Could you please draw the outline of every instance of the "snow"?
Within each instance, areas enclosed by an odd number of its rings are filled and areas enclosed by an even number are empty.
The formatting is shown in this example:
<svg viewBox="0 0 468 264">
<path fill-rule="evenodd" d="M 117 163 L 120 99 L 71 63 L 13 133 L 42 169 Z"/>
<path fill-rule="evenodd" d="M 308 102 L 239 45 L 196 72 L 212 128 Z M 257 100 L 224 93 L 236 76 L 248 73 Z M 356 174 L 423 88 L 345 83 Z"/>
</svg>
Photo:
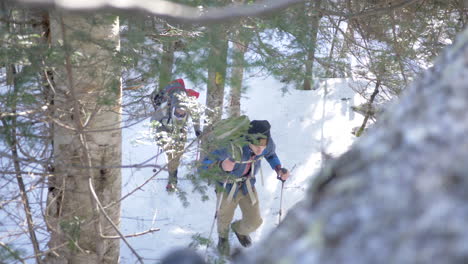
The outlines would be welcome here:
<svg viewBox="0 0 468 264">
<path fill-rule="evenodd" d="M 282 219 L 287 214 L 288 210 L 304 197 L 307 186 L 321 165 L 322 151 L 333 156 L 338 156 L 349 148 L 355 138 L 351 133 L 353 127 L 361 126 L 363 117 L 351 111 L 349 106 L 362 104 L 360 96 L 350 89 L 348 79 L 333 79 L 321 80 L 318 90 L 304 91 L 291 89 L 283 94 L 280 82 L 272 78 L 262 79 L 250 79 L 247 84 L 249 88 L 241 100 L 241 110 L 252 119 L 265 119 L 270 121 L 272 136 L 277 146 L 276 151 L 284 167 L 293 169 L 291 178 L 285 181 L 282 206 L 283 210 Z M 130 169 L 123 170 L 123 196 L 147 181 L 147 183 L 123 201 L 121 226 L 123 234 L 132 234 L 159 227 L 160 231 L 128 239 L 132 247 L 149 263 L 158 261 L 170 251 L 178 247 L 187 247 L 193 240 L 192 236 L 198 234 L 205 238 L 209 237 L 214 217 L 216 199 L 212 186 L 208 189 L 209 201 L 201 201 L 200 193 L 192 193 L 191 182 L 182 178 L 190 172 L 188 166 L 182 165 L 179 169 L 179 188 L 187 192 L 189 206 L 184 208 L 184 202 L 178 198 L 176 194 L 168 194 L 165 189 L 167 176 L 167 171 L 154 176 L 152 168 Z M 257 231 L 250 235 L 256 244 L 277 226 L 280 201 L 281 182 L 277 180 L 274 172 L 265 160 L 262 165 L 264 182 L 257 180 L 256 187 L 258 191 L 263 224 Z M 153 144 L 141 139 L 148 135 L 147 123 L 123 130 L 123 165 L 143 162 L 157 154 L 157 147 Z M 136 258 L 125 244 L 121 242 L 121 263 L 135 263 Z M 195 158 L 196 145 L 191 152 L 184 155 L 182 163 L 187 163 Z M 236 238 L 231 234 L 230 239 L 231 249 L 241 247 Z M 211 237 L 216 245 L 217 235 L 215 227 Z M 164 157 L 160 156 L 157 163 L 163 165 L 165 161 Z M 239 208 L 233 220 L 242 217 Z M 198 247 L 199 252 L 204 255 L 204 247 Z M 199 100 L 204 104 L 204 93 Z"/>
</svg>

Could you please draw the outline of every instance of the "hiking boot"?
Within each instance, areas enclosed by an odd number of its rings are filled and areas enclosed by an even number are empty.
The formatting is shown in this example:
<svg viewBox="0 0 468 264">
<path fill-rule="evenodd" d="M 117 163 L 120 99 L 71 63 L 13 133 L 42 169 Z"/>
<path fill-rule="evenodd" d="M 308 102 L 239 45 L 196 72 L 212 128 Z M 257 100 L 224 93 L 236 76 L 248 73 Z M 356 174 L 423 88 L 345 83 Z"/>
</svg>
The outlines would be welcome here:
<svg viewBox="0 0 468 264">
<path fill-rule="evenodd" d="M 169 172 L 168 185 L 167 183 L 166 190 L 169 192 L 173 192 L 177 190 L 177 170 L 176 170 L 172 172 Z"/>
<path fill-rule="evenodd" d="M 228 238 L 219 237 L 218 242 L 217 248 L 219 253 L 224 256 L 229 256 L 230 254 L 230 246 Z"/>
<path fill-rule="evenodd" d="M 175 192 L 177 190 L 177 186 L 175 184 L 169 183 L 166 185 L 166 191 L 169 192 Z"/>
<path fill-rule="evenodd" d="M 233 224 L 232 223 L 231 228 L 235 234 L 238 240 L 243 247 L 247 247 L 251 246 L 252 242 L 252 241 L 249 235 L 242 235 L 237 232 L 234 228 Z"/>
</svg>

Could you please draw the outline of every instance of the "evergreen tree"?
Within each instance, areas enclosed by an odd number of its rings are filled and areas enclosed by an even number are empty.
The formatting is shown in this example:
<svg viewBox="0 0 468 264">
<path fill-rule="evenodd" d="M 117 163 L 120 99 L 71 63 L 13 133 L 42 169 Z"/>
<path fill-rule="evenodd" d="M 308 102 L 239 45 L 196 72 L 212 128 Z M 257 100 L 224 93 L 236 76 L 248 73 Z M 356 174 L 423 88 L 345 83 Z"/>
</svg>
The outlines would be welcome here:
<svg viewBox="0 0 468 264">
<path fill-rule="evenodd" d="M 444 47 L 452 43 L 456 34 L 467 25 L 468 15 L 464 1 L 456 0 L 450 1 L 428 0 L 420 1 L 352 0 L 322 1 L 308 2 L 282 10 L 273 16 L 249 17 L 238 23 L 182 24 L 153 15 L 149 12 L 121 14 L 121 51 L 118 50 L 115 15 L 74 15 L 61 21 L 54 18 L 51 35 L 47 10 L 20 8 L 7 1 L 1 3 L 0 35 L 2 40 L 1 63 L 0 117 L 2 168 L 0 184 L 1 188 L 0 222 L 27 223 L 26 236 L 32 247 L 19 248 L 14 245 L 17 238 L 3 231 L 0 257 L 21 261 L 35 256 L 38 263 L 45 250 L 53 249 L 70 259 L 82 257 L 101 264 L 108 253 L 110 262 L 115 262 L 118 255 L 118 234 L 103 212 L 115 223 L 119 221 L 120 175 L 120 118 L 130 125 L 147 118 L 152 111 L 148 95 L 175 77 L 189 79 L 198 90 L 207 87 L 209 111 L 207 115 L 212 121 L 219 120 L 223 109 L 226 84 L 230 85 L 232 105 L 230 115 L 239 116 L 243 74 L 255 67 L 301 89 L 317 88 L 317 78 L 349 77 L 363 80 L 362 85 L 353 87 L 368 99 L 367 105 L 361 109 L 367 120 L 378 120 L 374 106 L 400 96 L 410 82 L 425 69 L 433 67 L 432 61 Z M 201 0 L 187 3 L 208 9 L 228 4 Z M 115 38 L 89 34 L 100 28 L 108 28 Z M 120 76 L 123 81 L 123 118 L 120 107 Z M 58 263 L 65 261 L 48 254 L 47 260 Z M 48 202 L 40 198 L 47 183 Z M 95 210 L 98 201 L 109 208 Z M 97 229 L 115 240 L 103 239 Z M 103 57 L 95 56 L 94 49 L 103 51 Z M 51 236 L 39 231 L 49 228 Z M 359 135 L 368 124 L 364 123 L 359 129 Z M 21 200 L 21 207 L 14 202 Z M 51 239 L 47 246 L 44 241 Z"/>
<path fill-rule="evenodd" d="M 16 235 L 11 233 L 12 230 L 2 230 L 2 255 L 7 259 L 14 259 L 20 261 L 29 254 L 33 256 L 37 263 L 41 263 L 40 255 L 45 246 L 40 244 L 43 237 L 40 233 L 45 227 L 40 208 L 32 205 L 42 204 L 41 198 L 42 188 L 49 175 L 49 168 L 51 157 L 51 139 L 50 135 L 51 127 L 47 116 L 51 111 L 50 91 L 44 83 L 46 74 L 43 67 L 45 52 L 48 48 L 46 40 L 47 32 L 43 30 L 45 13 L 40 10 L 34 11 L 18 8 L 1 2 L 1 10 L 0 35 L 3 40 L 0 58 L 1 63 L 0 116 L 0 154 L 2 158 L 0 184 L 2 191 L 0 206 L 0 222 L 19 227 L 26 223 L 25 236 L 21 236 L 21 231 Z M 18 248 L 17 240 L 26 242 Z M 24 246 L 29 244 L 31 247 Z"/>
</svg>

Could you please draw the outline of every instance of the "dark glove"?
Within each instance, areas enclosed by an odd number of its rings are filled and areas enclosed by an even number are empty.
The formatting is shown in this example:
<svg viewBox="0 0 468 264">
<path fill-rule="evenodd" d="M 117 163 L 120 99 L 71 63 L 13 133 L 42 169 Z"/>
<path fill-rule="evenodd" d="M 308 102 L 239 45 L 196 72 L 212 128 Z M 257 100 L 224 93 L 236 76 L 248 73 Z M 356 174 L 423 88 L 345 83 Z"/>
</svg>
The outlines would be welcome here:
<svg viewBox="0 0 468 264">
<path fill-rule="evenodd" d="M 201 135 L 203 133 L 199 130 L 195 130 L 195 134 L 198 139 Z"/>
<path fill-rule="evenodd" d="M 289 177 L 289 172 L 286 168 L 282 168 L 281 165 L 277 165 L 275 168 L 275 170 L 277 173 L 277 179 L 283 182 Z"/>
</svg>

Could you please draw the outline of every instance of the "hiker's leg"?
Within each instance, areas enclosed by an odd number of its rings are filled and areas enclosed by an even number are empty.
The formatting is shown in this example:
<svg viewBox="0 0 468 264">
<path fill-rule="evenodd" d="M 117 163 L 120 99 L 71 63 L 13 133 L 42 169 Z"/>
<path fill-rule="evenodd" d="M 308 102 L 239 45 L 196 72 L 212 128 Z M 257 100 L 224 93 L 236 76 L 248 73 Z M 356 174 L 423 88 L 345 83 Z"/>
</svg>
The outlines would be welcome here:
<svg viewBox="0 0 468 264">
<path fill-rule="evenodd" d="M 233 229 L 239 234 L 243 235 L 247 235 L 259 228 L 263 221 L 260 212 L 259 202 L 256 190 L 254 188 L 253 193 L 257 201 L 253 206 L 249 195 L 244 195 L 240 193 L 238 195 L 243 197 L 239 201 L 239 205 L 241 209 L 242 213 L 242 219 L 237 221 L 233 223 Z"/>
<path fill-rule="evenodd" d="M 181 158 L 184 152 L 186 136 L 184 135 L 180 135 L 177 139 L 174 145 L 167 151 L 168 153 L 168 163 L 169 179 L 169 183 L 176 184 L 177 184 L 177 173 Z"/>
<path fill-rule="evenodd" d="M 173 150 L 169 148 L 168 147 L 165 151 L 167 159 L 167 166 L 169 178 L 168 177 L 168 182 L 171 183 L 176 183 L 177 181 L 177 174 L 178 162 L 179 161 L 174 158 L 175 156 Z"/>
<path fill-rule="evenodd" d="M 177 183 L 177 171 L 179 164 L 179 159 L 175 158 L 175 155 L 172 153 L 167 155 L 168 159 L 168 167 L 167 165 L 169 177 L 168 182 L 171 183 Z"/>
<path fill-rule="evenodd" d="M 227 238 L 229 233 L 229 226 L 233 218 L 235 210 L 239 202 L 235 199 L 231 199 L 233 200 L 229 202 L 227 200 L 228 193 L 223 192 L 222 197 L 221 206 L 218 212 L 217 223 L 217 228 L 219 236 L 223 238 Z"/>
</svg>

